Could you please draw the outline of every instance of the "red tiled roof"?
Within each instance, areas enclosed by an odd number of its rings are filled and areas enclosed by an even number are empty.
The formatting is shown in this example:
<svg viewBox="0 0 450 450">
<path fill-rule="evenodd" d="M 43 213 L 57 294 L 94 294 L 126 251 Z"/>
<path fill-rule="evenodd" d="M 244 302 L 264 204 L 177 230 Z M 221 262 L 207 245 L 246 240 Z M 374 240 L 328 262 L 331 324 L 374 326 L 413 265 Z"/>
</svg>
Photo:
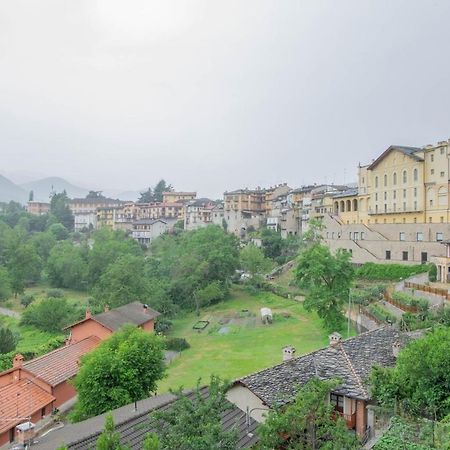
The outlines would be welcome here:
<svg viewBox="0 0 450 450">
<path fill-rule="evenodd" d="M 59 348 L 47 354 L 24 363 L 23 368 L 32 374 L 48 383 L 53 387 L 71 378 L 77 374 L 79 368 L 78 363 L 80 357 L 94 348 L 99 344 L 100 340 L 97 336 L 91 336 L 74 344 Z"/>
<path fill-rule="evenodd" d="M 38 411 L 56 399 L 53 396 L 29 380 L 23 379 L 16 383 L 12 383 L 4 387 L 0 388 L 0 433 L 4 432 L 18 424 L 23 422 L 34 413 Z"/>
</svg>

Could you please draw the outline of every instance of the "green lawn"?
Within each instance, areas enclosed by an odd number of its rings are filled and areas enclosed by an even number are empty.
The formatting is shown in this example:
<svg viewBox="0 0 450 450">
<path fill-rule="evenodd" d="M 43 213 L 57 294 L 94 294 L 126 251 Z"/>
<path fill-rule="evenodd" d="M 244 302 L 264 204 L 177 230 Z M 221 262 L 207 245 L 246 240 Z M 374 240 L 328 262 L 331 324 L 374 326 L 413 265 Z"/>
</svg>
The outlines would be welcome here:
<svg viewBox="0 0 450 450">
<path fill-rule="evenodd" d="M 282 361 L 282 348 L 287 345 L 296 346 L 298 356 L 326 345 L 328 341 L 327 334 L 323 329 L 316 314 L 306 312 L 301 303 L 279 297 L 269 293 L 251 295 L 240 288 L 234 288 L 230 299 L 202 311 L 200 318 L 193 314 L 188 314 L 182 319 L 175 320 L 170 336 L 186 338 L 192 347 L 182 352 L 180 356 L 169 365 L 167 377 L 159 383 L 159 392 L 166 392 L 170 387 L 176 388 L 182 385 L 187 388 L 194 386 L 200 376 L 203 382 L 207 382 L 212 373 L 231 380 L 275 364 Z M 262 306 L 270 307 L 275 315 L 273 325 L 261 325 L 259 311 Z M 198 319 L 207 319 L 211 322 L 206 329 L 199 333 L 191 328 Z M 239 318 L 243 309 L 248 309 L 252 316 Z M 219 330 L 222 326 L 229 327 L 229 334 L 220 334 Z M 232 319 L 231 323 L 221 325 L 218 321 L 225 318 Z M 279 316 L 280 312 L 291 316 L 287 317 Z"/>
</svg>

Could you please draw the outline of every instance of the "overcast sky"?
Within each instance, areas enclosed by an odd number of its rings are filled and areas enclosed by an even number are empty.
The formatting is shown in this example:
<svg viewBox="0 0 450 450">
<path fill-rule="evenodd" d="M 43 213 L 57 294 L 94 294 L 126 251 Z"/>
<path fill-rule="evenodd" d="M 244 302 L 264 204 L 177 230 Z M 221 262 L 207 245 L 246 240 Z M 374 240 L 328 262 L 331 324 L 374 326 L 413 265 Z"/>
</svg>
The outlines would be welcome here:
<svg viewBox="0 0 450 450">
<path fill-rule="evenodd" d="M 0 0 L 0 173 L 19 181 L 40 176 L 60 176 L 87 187 L 129 190 L 155 184 L 162 176 L 180 190 L 198 190 L 199 194 L 215 197 L 227 189 L 270 185 L 286 181 L 293 187 L 306 183 L 355 181 L 358 162 L 367 163 L 391 144 L 420 146 L 450 138 L 450 2 L 426 0 L 273 0 L 179 0 L 70 0 Z"/>
</svg>

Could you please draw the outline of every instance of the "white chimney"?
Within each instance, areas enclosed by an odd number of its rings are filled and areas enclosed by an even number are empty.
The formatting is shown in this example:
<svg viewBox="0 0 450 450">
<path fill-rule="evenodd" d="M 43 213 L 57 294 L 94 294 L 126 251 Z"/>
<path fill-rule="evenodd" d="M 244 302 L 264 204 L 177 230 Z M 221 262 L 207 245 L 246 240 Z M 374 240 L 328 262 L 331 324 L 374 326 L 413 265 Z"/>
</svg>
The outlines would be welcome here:
<svg viewBox="0 0 450 450">
<path fill-rule="evenodd" d="M 296 349 L 292 346 L 287 346 L 283 348 L 283 361 L 288 361 L 294 358 L 295 356 Z"/>
<path fill-rule="evenodd" d="M 341 342 L 342 338 L 341 334 L 337 332 L 333 332 L 330 336 L 329 334 L 329 343 L 331 347 L 333 347 L 337 345 L 337 344 Z"/>
<path fill-rule="evenodd" d="M 392 349 L 393 355 L 396 359 L 397 358 L 401 349 L 401 345 L 399 341 L 395 341 L 392 345 Z"/>
</svg>

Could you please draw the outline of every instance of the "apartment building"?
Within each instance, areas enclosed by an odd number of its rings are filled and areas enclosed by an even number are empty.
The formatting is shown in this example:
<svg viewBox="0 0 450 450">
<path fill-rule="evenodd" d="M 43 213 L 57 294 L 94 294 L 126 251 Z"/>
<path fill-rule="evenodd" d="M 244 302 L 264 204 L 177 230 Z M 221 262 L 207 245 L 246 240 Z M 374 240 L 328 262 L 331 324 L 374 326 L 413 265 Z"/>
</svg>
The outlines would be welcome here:
<svg viewBox="0 0 450 450">
<path fill-rule="evenodd" d="M 213 224 L 213 212 L 216 205 L 216 202 L 206 198 L 203 198 L 195 200 L 189 202 L 184 205 L 184 230 L 192 230 L 208 226 L 208 225 Z"/>
<path fill-rule="evenodd" d="M 448 194 L 450 173 L 449 168 L 449 141 L 442 141 L 437 144 L 421 147 L 391 146 L 370 164 L 358 167 L 358 188 L 336 194 L 333 198 L 332 213 L 325 216 L 326 233 L 325 237 L 331 248 L 346 248 L 352 252 L 354 261 L 363 263 L 369 261 L 384 262 L 422 263 L 446 256 L 446 249 L 442 243 L 450 238 L 450 208 Z"/>
<path fill-rule="evenodd" d="M 113 208 L 121 206 L 124 202 L 117 199 L 106 198 L 99 196 L 101 197 L 87 198 L 75 198 L 70 200 L 69 206 L 74 216 L 74 227 L 75 231 L 80 231 L 84 229 L 95 228 L 97 227 L 97 216 L 98 218 L 97 210 L 100 208 Z"/>
<path fill-rule="evenodd" d="M 195 200 L 197 196 L 197 192 L 180 192 L 170 191 L 168 192 L 164 192 L 163 195 L 163 203 L 176 203 Z"/>
<path fill-rule="evenodd" d="M 28 201 L 26 209 L 29 214 L 38 215 L 42 215 L 46 214 L 50 212 L 50 203 L 45 202 L 33 201 Z"/>
</svg>

